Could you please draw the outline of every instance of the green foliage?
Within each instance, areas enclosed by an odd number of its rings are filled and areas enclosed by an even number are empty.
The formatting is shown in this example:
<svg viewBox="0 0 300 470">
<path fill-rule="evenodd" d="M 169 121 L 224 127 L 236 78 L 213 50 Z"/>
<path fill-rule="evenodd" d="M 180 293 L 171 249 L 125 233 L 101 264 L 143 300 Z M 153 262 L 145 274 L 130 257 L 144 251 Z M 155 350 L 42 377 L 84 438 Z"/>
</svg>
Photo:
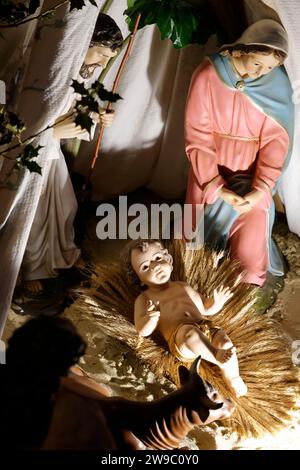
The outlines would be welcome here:
<svg viewBox="0 0 300 470">
<path fill-rule="evenodd" d="M 70 11 L 75 10 L 73 9 L 77 9 L 78 10 L 83 8 L 84 5 L 85 7 L 85 1 L 83 0 L 70 0 Z"/>
<path fill-rule="evenodd" d="M 15 137 L 19 138 L 21 134 L 25 129 L 25 125 L 18 117 L 15 113 L 8 111 L 3 105 L 0 110 L 0 146 L 9 143 Z"/>
<path fill-rule="evenodd" d="M 25 3 L 16 3 L 11 0 L 0 0 L 1 11 L 0 16 L 1 21 L 4 21 L 8 23 L 13 23 L 18 22 L 23 20 L 34 13 L 40 5 L 40 0 L 30 0 L 27 7 Z"/>
<path fill-rule="evenodd" d="M 34 172 L 41 174 L 41 168 L 34 160 L 38 155 L 41 146 L 35 147 L 28 145 L 24 146 L 21 140 L 22 133 L 25 129 L 24 123 L 15 113 L 8 111 L 3 105 L 0 111 L 0 145 L 5 145 L 11 143 L 15 138 L 19 142 L 19 146 L 23 147 L 22 151 L 16 158 L 14 168 L 19 169 L 23 167 L 27 168 L 29 171 Z"/>
<path fill-rule="evenodd" d="M 94 121 L 90 118 L 90 117 L 88 113 L 87 113 L 83 110 L 77 110 L 78 115 L 77 113 L 75 120 L 76 125 L 79 125 L 82 129 L 86 129 L 89 133 Z"/>
<path fill-rule="evenodd" d="M 121 99 L 120 95 L 108 91 L 104 88 L 103 84 L 96 80 L 89 89 L 85 88 L 84 84 L 77 81 L 73 79 L 72 86 L 76 93 L 81 95 L 79 100 L 77 100 L 74 107 L 77 114 L 75 119 L 75 123 L 83 129 L 86 129 L 89 133 L 93 122 L 89 114 L 92 112 L 99 113 L 100 103 L 102 101 L 116 102 L 117 100 Z"/>
<path fill-rule="evenodd" d="M 0 146 L 9 144 L 17 141 L 18 143 L 7 148 L 0 152 L 0 155 L 5 157 L 7 152 L 14 149 L 22 148 L 22 152 L 16 157 L 14 167 L 16 169 L 23 167 L 27 168 L 29 171 L 41 174 L 41 168 L 35 160 L 38 156 L 41 146 L 34 147 L 30 144 L 26 145 L 29 140 L 42 133 L 45 129 L 34 135 L 27 138 L 25 142 L 22 142 L 22 133 L 25 129 L 25 125 L 16 114 L 7 110 L 5 106 L 0 107 Z M 77 100 L 74 107 L 76 111 L 75 124 L 90 132 L 93 121 L 90 116 L 91 111 L 99 114 L 100 102 L 106 101 L 115 102 L 121 98 L 118 94 L 107 91 L 101 83 L 95 81 L 89 89 L 85 88 L 84 84 L 73 79 L 72 86 L 75 92 L 80 95 L 80 99 Z"/>
<path fill-rule="evenodd" d="M 72 85 L 71 85 L 75 92 L 81 95 L 85 95 L 87 93 L 87 89 L 85 87 L 84 83 L 79 82 L 76 80 L 72 80 Z"/>
<path fill-rule="evenodd" d="M 16 162 L 14 166 L 14 168 L 19 169 L 23 167 L 27 168 L 31 173 L 37 173 L 41 175 L 41 168 L 40 166 L 34 159 L 38 157 L 39 152 L 42 147 L 43 146 L 39 146 L 35 147 L 30 144 L 29 144 L 24 147 L 24 148 L 21 154 L 20 153 L 16 159 Z"/>
<path fill-rule="evenodd" d="M 19 2 L 18 3 L 13 0 L 0 0 L 0 21 L 10 24 L 19 24 L 34 14 L 40 6 L 40 0 L 29 0 L 26 7 L 26 4 Z M 69 0 L 70 6 L 70 11 L 75 10 L 73 9 L 79 10 L 83 8 L 88 2 L 97 7 L 97 3 L 93 0 Z M 50 18 L 54 15 L 57 8 L 65 3 L 64 0 L 58 0 L 56 5 L 55 5 L 50 9 L 38 15 L 42 18 Z"/>
<path fill-rule="evenodd" d="M 88 91 L 94 96 L 98 97 L 99 100 L 104 101 L 108 101 L 112 103 L 116 102 L 117 101 L 122 98 L 119 94 L 115 93 L 113 93 L 105 89 L 104 85 L 97 80 L 91 85 L 91 87 Z"/>
<path fill-rule="evenodd" d="M 70 0 L 70 11 L 71 11 L 75 9 L 79 10 L 83 8 L 86 4 L 86 0 Z M 87 0 L 89 1 L 92 5 L 97 7 L 97 2 L 96 4 L 95 0 Z"/>
<path fill-rule="evenodd" d="M 167 39 L 171 40 L 175 48 L 182 48 L 192 43 L 204 44 L 212 33 L 216 33 L 216 28 L 210 14 L 205 0 L 197 2 L 193 2 L 185 0 L 127 0 L 128 7 L 124 14 L 128 16 L 127 20 L 130 30 L 132 30 L 137 15 L 141 13 L 139 28 L 143 28 L 145 25 L 156 24 L 160 31 L 162 40 Z"/>
</svg>

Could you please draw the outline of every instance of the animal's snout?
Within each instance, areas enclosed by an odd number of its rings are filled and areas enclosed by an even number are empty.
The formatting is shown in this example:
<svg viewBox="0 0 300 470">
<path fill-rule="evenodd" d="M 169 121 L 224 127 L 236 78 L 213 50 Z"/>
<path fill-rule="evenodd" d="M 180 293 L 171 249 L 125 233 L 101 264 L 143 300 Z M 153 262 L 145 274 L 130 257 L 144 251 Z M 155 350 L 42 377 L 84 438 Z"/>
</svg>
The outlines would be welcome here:
<svg viewBox="0 0 300 470">
<path fill-rule="evenodd" d="M 205 388 L 207 395 L 212 401 L 217 402 L 221 402 L 223 401 L 221 396 L 216 388 L 209 382 L 205 380 L 204 382 L 205 384 Z"/>
</svg>

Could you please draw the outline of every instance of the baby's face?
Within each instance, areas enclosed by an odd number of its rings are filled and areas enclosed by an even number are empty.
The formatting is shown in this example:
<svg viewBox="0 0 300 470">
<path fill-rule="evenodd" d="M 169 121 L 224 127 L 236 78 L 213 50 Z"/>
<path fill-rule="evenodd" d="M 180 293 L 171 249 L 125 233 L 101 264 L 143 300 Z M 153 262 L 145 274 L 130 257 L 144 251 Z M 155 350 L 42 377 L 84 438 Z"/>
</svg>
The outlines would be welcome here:
<svg viewBox="0 0 300 470">
<path fill-rule="evenodd" d="M 172 259 L 168 253 L 169 252 L 158 243 L 153 243 L 148 245 L 148 249 L 143 253 L 139 248 L 132 250 L 131 259 L 132 267 L 142 283 L 148 286 L 157 285 L 162 285 L 169 281 L 172 270 Z"/>
</svg>

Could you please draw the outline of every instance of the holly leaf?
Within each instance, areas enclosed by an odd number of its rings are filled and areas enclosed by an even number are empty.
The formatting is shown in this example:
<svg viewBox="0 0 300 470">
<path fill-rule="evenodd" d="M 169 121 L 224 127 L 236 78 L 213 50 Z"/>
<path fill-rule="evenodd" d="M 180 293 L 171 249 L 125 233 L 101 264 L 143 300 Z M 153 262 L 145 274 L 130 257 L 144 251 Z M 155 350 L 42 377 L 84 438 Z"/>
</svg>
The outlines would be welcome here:
<svg viewBox="0 0 300 470">
<path fill-rule="evenodd" d="M 7 112 L 7 120 L 8 120 L 7 124 L 7 128 L 8 128 L 15 134 L 21 133 L 21 132 L 25 130 L 25 125 L 24 123 L 15 113 L 11 112 Z"/>
<path fill-rule="evenodd" d="M 31 173 L 37 173 L 41 175 L 42 175 L 42 169 L 41 167 L 37 162 L 33 161 L 29 161 L 25 160 L 27 161 L 22 162 L 23 166 L 28 169 Z"/>
<path fill-rule="evenodd" d="M 13 137 L 13 133 L 10 131 L 6 129 L 5 128 L 4 133 L 1 129 L 0 132 L 0 145 L 2 145 L 7 144 L 11 142 Z"/>
<path fill-rule="evenodd" d="M 109 101 L 109 102 L 113 103 L 121 99 L 123 99 L 119 94 L 108 91 L 105 89 L 101 91 L 100 92 L 98 95 L 101 101 Z"/>
<path fill-rule="evenodd" d="M 98 96 L 101 101 L 106 101 L 115 102 L 122 98 L 119 94 L 106 90 L 102 83 L 101 83 L 96 80 L 91 86 L 91 89 L 95 90 Z"/>
<path fill-rule="evenodd" d="M 70 0 L 70 11 L 74 10 L 75 9 L 79 10 L 83 8 L 84 5 L 85 7 L 85 1 L 83 0 Z"/>
<path fill-rule="evenodd" d="M 91 96 L 90 95 L 88 96 L 82 97 L 82 99 L 76 103 L 76 109 L 78 105 L 78 108 L 86 108 L 90 111 L 97 112 L 98 114 L 99 110 L 99 105 L 95 99 Z"/>
<path fill-rule="evenodd" d="M 83 83 L 81 83 L 76 80 L 72 80 L 72 86 L 76 94 L 77 93 L 82 95 L 86 95 L 88 92 L 88 91 L 85 87 Z"/>
<path fill-rule="evenodd" d="M 84 112 L 80 112 L 75 118 L 75 122 L 78 127 L 79 125 L 82 129 L 86 129 L 89 133 L 93 123 L 93 122 L 89 115 L 88 114 Z"/>
<path fill-rule="evenodd" d="M 42 147 L 40 145 L 36 147 L 30 144 L 29 144 L 24 147 L 24 148 L 22 153 L 16 158 L 16 162 L 14 166 L 14 168 L 19 169 L 23 167 L 27 168 L 31 173 L 37 173 L 41 175 L 42 170 L 40 165 L 35 161 L 33 161 L 34 159 L 38 157 L 39 152 Z"/>
<path fill-rule="evenodd" d="M 33 145 L 29 144 L 27 145 L 26 145 L 21 156 L 21 163 L 24 163 L 25 161 L 29 161 L 37 157 L 41 148 L 43 148 L 43 147 L 39 145 L 40 146 L 34 147 Z"/>
</svg>

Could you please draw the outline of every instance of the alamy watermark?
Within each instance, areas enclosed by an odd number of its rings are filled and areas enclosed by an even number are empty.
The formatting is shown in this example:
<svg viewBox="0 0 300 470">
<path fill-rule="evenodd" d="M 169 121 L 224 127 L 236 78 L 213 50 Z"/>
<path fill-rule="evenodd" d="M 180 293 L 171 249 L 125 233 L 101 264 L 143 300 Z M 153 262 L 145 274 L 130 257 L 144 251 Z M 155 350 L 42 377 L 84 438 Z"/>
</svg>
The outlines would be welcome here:
<svg viewBox="0 0 300 470">
<path fill-rule="evenodd" d="M 96 230 L 97 237 L 102 240 L 109 239 L 113 240 L 118 239 L 157 239 L 168 240 L 172 238 L 177 239 L 185 239 L 187 242 L 187 249 L 197 249 L 204 245 L 204 205 L 200 204 L 195 205 L 174 203 L 170 205 L 166 203 L 158 204 L 152 204 L 148 207 L 141 203 L 132 204 L 128 206 L 127 196 L 120 196 L 118 202 L 118 211 L 113 204 L 107 203 L 103 203 L 98 206 L 95 214 L 102 219 L 97 223 Z"/>
</svg>

